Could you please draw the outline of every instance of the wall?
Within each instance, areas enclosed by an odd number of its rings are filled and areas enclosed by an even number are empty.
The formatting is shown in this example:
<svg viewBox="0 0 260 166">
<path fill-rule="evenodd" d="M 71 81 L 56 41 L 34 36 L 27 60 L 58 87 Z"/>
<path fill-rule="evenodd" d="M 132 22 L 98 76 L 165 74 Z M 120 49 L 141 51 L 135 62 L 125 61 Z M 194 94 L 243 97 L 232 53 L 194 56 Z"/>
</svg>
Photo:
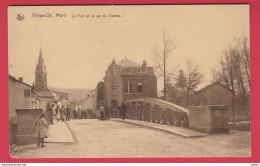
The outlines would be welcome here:
<svg viewBox="0 0 260 166">
<path fill-rule="evenodd" d="M 228 126 L 228 122 L 227 107 L 223 106 L 216 106 L 209 105 L 205 106 L 190 106 L 186 108 L 189 110 L 189 128 L 191 128 L 195 130 L 208 133 L 227 132 L 229 131 Z"/>
<path fill-rule="evenodd" d="M 9 118 L 10 122 L 15 124 L 17 119 L 16 110 L 17 109 L 19 109 L 28 108 L 28 109 L 33 107 L 31 89 L 31 87 L 25 84 L 9 79 Z M 26 89 L 30 90 L 30 97 L 26 98 L 24 95 L 24 90 Z"/>
<path fill-rule="evenodd" d="M 37 138 L 35 137 L 34 136 L 36 129 L 36 127 L 34 123 L 35 121 L 43 111 L 42 109 L 18 109 L 16 110 L 17 116 L 17 128 L 16 139 L 15 143 L 20 145 L 27 144 L 32 144 L 37 143 Z"/>
</svg>

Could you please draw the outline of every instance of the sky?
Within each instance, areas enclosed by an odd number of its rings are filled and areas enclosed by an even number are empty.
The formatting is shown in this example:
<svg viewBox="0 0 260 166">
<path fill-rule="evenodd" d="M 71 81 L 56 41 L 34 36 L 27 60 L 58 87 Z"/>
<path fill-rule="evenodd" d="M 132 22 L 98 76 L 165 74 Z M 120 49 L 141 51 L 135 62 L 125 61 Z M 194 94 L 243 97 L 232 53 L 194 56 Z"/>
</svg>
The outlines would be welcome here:
<svg viewBox="0 0 260 166">
<path fill-rule="evenodd" d="M 83 88 L 94 89 L 99 81 L 102 81 L 106 70 L 114 58 L 118 63 L 125 57 L 142 65 L 143 60 L 147 61 L 148 66 L 154 66 L 153 49 L 157 45 L 162 45 L 162 33 L 165 32 L 175 39 L 176 47 L 168 60 L 169 70 L 177 74 L 179 69 L 183 68 L 185 71 L 186 60 L 193 60 L 194 64 L 198 65 L 201 72 L 204 76 L 203 83 L 197 88 L 200 88 L 211 83 L 212 75 L 212 68 L 217 66 L 223 49 L 227 48 L 230 43 L 234 42 L 235 38 L 239 37 L 243 35 L 249 36 L 249 5 L 147 5 L 117 6 L 40 6 L 8 7 L 8 53 L 9 73 L 17 78 L 22 76 L 25 83 L 32 84 L 35 79 L 35 68 L 38 61 L 39 53 L 41 47 L 48 75 L 47 74 L 48 85 L 63 88 Z M 158 77 L 158 90 L 163 89 L 163 79 Z M 23 14 L 24 18 L 22 21 L 17 20 L 17 14 Z M 47 12 L 53 17 L 38 17 L 42 15 L 48 16 Z M 66 17 L 59 17 L 62 14 L 66 14 Z M 55 14 L 60 14 L 57 18 Z M 101 18 L 96 16 L 101 14 Z M 114 15 L 121 17 L 111 17 Z M 92 19 L 91 15 L 95 15 Z"/>
</svg>

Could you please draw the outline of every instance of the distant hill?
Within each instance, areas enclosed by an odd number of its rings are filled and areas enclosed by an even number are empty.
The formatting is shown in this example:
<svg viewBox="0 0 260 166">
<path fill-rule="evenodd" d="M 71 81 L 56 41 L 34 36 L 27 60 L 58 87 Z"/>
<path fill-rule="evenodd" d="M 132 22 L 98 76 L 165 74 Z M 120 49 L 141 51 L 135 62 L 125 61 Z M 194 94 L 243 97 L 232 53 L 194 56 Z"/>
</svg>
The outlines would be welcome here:
<svg viewBox="0 0 260 166">
<path fill-rule="evenodd" d="M 48 89 L 55 91 L 58 91 L 68 93 L 69 99 L 70 101 L 74 99 L 81 100 L 81 99 L 85 99 L 89 93 L 90 93 L 92 89 L 72 89 L 60 88 L 49 86 L 48 85 Z"/>
</svg>

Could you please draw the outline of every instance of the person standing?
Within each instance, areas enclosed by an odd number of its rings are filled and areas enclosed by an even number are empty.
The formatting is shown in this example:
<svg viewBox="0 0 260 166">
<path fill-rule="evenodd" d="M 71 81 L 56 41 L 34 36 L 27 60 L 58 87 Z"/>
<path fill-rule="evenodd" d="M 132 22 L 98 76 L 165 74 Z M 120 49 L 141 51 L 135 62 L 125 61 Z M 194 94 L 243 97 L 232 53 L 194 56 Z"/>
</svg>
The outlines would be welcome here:
<svg viewBox="0 0 260 166">
<path fill-rule="evenodd" d="M 100 120 L 104 120 L 104 112 L 105 112 L 104 108 L 102 104 L 100 104 L 99 113 L 100 111 Z"/>
<path fill-rule="evenodd" d="M 70 119 L 71 110 L 70 109 L 70 105 L 68 105 L 66 109 L 66 121 L 69 121 Z"/>
<path fill-rule="evenodd" d="M 63 104 L 62 107 L 60 111 L 60 118 L 63 122 L 65 118 L 65 109 Z"/>
<path fill-rule="evenodd" d="M 109 107 L 107 105 L 105 108 L 105 119 L 108 120 L 110 119 L 109 114 Z"/>
<path fill-rule="evenodd" d="M 54 124 L 53 121 L 53 114 L 54 104 L 51 104 L 53 105 L 49 108 L 50 120 L 50 124 L 53 125 Z"/>
<path fill-rule="evenodd" d="M 127 117 L 126 116 L 127 108 L 125 104 L 123 103 L 120 110 L 121 110 L 121 116 L 123 120 Z"/>
<path fill-rule="evenodd" d="M 36 126 L 36 133 L 35 131 L 34 137 L 37 137 L 38 138 L 38 142 L 37 146 L 45 147 L 45 145 L 43 145 L 44 141 L 44 138 L 47 138 L 47 129 L 48 125 L 45 119 L 45 114 L 43 113 L 41 113 L 39 118 L 36 119 L 34 123 Z"/>
<path fill-rule="evenodd" d="M 77 119 L 77 114 L 75 108 L 73 111 L 73 119 Z"/>
<path fill-rule="evenodd" d="M 80 111 L 80 107 L 78 105 L 77 114 L 77 119 L 80 119 L 80 114 L 81 116 Z"/>
<path fill-rule="evenodd" d="M 57 122 L 59 122 L 60 118 L 60 109 L 58 104 L 56 108 L 56 110 L 55 108 Z"/>
</svg>

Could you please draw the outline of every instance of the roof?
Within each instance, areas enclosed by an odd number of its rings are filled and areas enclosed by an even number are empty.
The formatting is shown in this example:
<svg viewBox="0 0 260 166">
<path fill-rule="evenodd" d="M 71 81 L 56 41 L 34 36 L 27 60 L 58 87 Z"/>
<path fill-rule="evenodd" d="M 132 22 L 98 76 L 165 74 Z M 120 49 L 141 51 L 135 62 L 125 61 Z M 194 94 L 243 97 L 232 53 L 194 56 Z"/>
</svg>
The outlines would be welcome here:
<svg viewBox="0 0 260 166">
<path fill-rule="evenodd" d="M 37 93 L 41 96 L 52 96 L 56 97 L 58 95 L 52 91 L 48 90 L 44 91 L 37 91 Z"/>
<path fill-rule="evenodd" d="M 32 87 L 32 86 L 28 84 L 18 80 L 13 76 L 12 77 L 9 73 L 9 79 L 13 81 L 13 82 L 17 82 L 28 86 L 31 87 Z"/>
<path fill-rule="evenodd" d="M 213 83 L 209 85 L 208 85 L 203 88 L 199 90 L 194 93 L 195 94 L 199 93 L 208 89 L 215 85 L 219 85 L 223 87 L 224 88 L 225 88 L 231 92 L 232 94 L 232 90 L 229 88 L 217 82 Z"/>
<path fill-rule="evenodd" d="M 126 57 L 118 64 L 122 66 L 120 67 L 141 67 L 141 65 L 136 63 L 136 62 L 133 61 L 128 59 Z"/>
<path fill-rule="evenodd" d="M 65 99 L 61 99 L 63 100 L 60 100 L 60 102 L 65 103 L 71 103 L 67 100 Z"/>
</svg>

